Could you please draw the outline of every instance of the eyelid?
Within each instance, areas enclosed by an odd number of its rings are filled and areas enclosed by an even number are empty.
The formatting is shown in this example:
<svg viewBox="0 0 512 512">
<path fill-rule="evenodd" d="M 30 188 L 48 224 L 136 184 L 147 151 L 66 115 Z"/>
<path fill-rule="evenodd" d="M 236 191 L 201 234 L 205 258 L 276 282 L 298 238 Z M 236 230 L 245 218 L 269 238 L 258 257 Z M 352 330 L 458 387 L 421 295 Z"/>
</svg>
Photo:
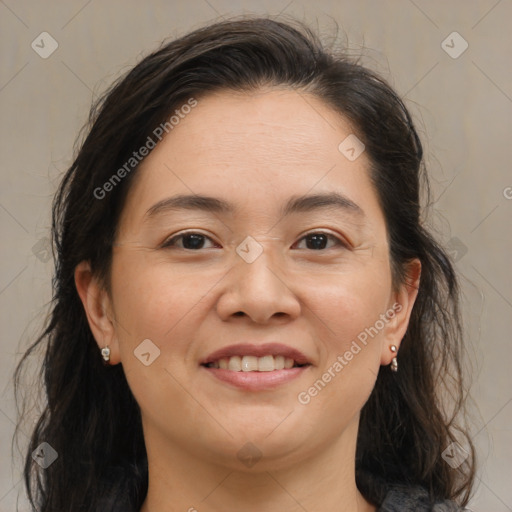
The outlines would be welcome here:
<svg viewBox="0 0 512 512">
<path fill-rule="evenodd" d="M 189 235 L 195 234 L 200 235 L 209 240 L 213 243 L 217 244 L 213 238 L 197 229 L 192 229 L 190 230 L 182 231 L 172 235 L 164 240 L 160 246 L 160 248 L 167 248 L 173 246 L 172 242 L 184 236 Z"/>
</svg>

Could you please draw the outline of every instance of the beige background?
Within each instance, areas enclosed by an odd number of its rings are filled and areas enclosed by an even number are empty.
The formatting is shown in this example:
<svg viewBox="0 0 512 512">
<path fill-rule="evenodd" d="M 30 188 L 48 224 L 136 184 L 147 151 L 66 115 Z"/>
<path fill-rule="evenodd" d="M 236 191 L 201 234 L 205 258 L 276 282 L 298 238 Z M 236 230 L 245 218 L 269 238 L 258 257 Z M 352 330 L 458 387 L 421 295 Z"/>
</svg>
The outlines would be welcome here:
<svg viewBox="0 0 512 512">
<path fill-rule="evenodd" d="M 430 218 L 441 239 L 457 252 L 457 267 L 463 281 L 465 322 L 474 372 L 472 390 L 477 406 L 471 419 L 481 462 L 476 494 L 469 507 L 474 511 L 503 512 L 512 510 L 511 468 L 512 464 L 512 391 L 511 380 L 512 277 L 510 272 L 512 196 L 510 145 L 512 102 L 512 87 L 510 61 L 512 6 L 511 0 L 452 1 L 400 0 L 376 1 L 321 0 L 313 2 L 302 0 L 243 1 L 221 0 L 188 0 L 183 2 L 89 1 L 48 2 L 0 0 L 0 104 L 1 108 L 0 141 L 1 174 L 0 207 L 1 244 L 0 311 L 2 330 L 0 354 L 0 511 L 13 511 L 19 494 L 21 510 L 26 510 L 18 456 L 11 458 L 11 442 L 16 415 L 12 390 L 12 371 L 20 353 L 41 327 L 51 289 L 52 262 L 45 257 L 50 215 L 50 202 L 61 174 L 70 163 L 74 140 L 88 113 L 91 100 L 119 75 L 165 38 L 177 36 L 219 17 L 244 13 L 287 14 L 309 22 L 329 38 L 334 34 L 336 20 L 352 49 L 366 48 L 364 61 L 389 79 L 410 106 L 424 141 L 433 184 L 433 207 Z M 58 42 L 58 49 L 46 59 L 41 58 L 30 45 L 45 30 Z M 466 51 L 454 59 L 440 45 L 455 30 L 470 44 Z M 448 38 L 452 53 L 462 48 L 463 40 Z"/>
</svg>

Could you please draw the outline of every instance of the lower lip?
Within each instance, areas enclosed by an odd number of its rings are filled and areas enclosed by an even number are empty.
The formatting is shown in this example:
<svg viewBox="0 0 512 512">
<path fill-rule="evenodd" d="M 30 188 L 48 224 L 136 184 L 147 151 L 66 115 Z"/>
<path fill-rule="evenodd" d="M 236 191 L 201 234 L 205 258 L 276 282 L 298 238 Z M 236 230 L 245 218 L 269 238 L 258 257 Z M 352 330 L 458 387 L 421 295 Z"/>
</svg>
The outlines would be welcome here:
<svg viewBox="0 0 512 512">
<path fill-rule="evenodd" d="M 204 370 L 208 371 L 211 375 L 220 380 L 238 388 L 252 391 L 267 390 L 272 389 L 289 382 L 295 379 L 308 370 L 309 366 L 297 367 L 287 369 L 277 370 L 266 372 L 250 371 L 252 372 L 233 371 L 217 368 L 212 368 L 201 366 Z"/>
</svg>

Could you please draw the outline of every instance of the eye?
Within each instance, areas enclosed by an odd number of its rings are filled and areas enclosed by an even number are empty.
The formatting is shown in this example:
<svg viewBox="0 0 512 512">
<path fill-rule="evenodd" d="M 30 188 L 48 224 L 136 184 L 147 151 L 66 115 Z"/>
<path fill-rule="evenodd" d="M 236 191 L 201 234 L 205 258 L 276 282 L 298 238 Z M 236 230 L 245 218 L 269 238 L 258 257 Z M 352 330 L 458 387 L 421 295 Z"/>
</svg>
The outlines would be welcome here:
<svg viewBox="0 0 512 512">
<path fill-rule="evenodd" d="M 313 250 L 320 250 L 325 249 L 328 242 L 330 240 L 335 242 L 335 245 L 345 247 L 348 245 L 337 237 L 328 233 L 320 232 L 312 232 L 314 233 L 309 233 L 299 240 L 299 244 L 301 240 L 306 240 L 306 248 Z"/>
<path fill-rule="evenodd" d="M 167 240 L 162 244 L 162 248 L 176 247 L 181 249 L 192 250 L 196 250 L 205 248 L 204 245 L 206 240 L 212 240 L 208 237 L 200 233 L 194 232 L 189 232 L 174 236 Z M 182 240 L 181 244 L 177 244 L 178 240 Z"/>
<path fill-rule="evenodd" d="M 207 236 L 197 232 L 187 232 L 172 237 L 162 244 L 162 248 L 176 248 L 188 250 L 198 250 L 206 248 L 204 243 L 208 241 L 212 242 L 212 247 L 216 246 L 212 239 Z M 322 232 L 312 232 L 314 233 L 309 233 L 300 239 L 299 244 L 304 240 L 306 241 L 306 249 L 314 250 L 316 251 L 333 247 L 325 247 L 328 245 L 329 241 L 334 242 L 334 246 L 346 247 L 348 245 L 337 237 L 331 234 Z"/>
</svg>

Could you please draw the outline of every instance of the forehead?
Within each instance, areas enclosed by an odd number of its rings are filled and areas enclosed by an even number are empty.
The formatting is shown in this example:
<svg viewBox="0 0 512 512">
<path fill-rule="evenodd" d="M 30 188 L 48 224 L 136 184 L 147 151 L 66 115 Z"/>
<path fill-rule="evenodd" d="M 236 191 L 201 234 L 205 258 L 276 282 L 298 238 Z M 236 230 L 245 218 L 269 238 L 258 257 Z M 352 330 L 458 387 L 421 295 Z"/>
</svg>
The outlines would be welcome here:
<svg viewBox="0 0 512 512">
<path fill-rule="evenodd" d="M 128 196 L 128 201 L 138 212 L 145 205 L 147 209 L 174 193 L 223 196 L 238 207 L 252 206 L 252 212 L 269 213 L 269 203 L 274 201 L 279 211 L 290 197 L 313 192 L 337 191 L 358 204 L 364 194 L 374 194 L 367 172 L 368 162 L 364 153 L 354 161 L 349 161 L 339 150 L 340 143 L 353 132 L 349 123 L 331 107 L 309 93 L 292 90 L 266 89 L 253 92 L 220 91 L 197 99 L 197 106 L 179 120 L 139 167 L 136 179 Z"/>
<path fill-rule="evenodd" d="M 220 91 L 200 99 L 197 107 L 172 131 L 175 147 L 186 142 L 189 148 L 192 144 L 198 155 L 207 154 L 209 159 L 234 158 L 238 164 L 253 167 L 258 164 L 269 164 L 274 167 L 278 163 L 312 161 L 338 154 L 340 131 L 349 133 L 352 131 L 347 121 L 326 104 L 311 94 L 287 89 L 267 89 L 248 92 Z"/>
</svg>

